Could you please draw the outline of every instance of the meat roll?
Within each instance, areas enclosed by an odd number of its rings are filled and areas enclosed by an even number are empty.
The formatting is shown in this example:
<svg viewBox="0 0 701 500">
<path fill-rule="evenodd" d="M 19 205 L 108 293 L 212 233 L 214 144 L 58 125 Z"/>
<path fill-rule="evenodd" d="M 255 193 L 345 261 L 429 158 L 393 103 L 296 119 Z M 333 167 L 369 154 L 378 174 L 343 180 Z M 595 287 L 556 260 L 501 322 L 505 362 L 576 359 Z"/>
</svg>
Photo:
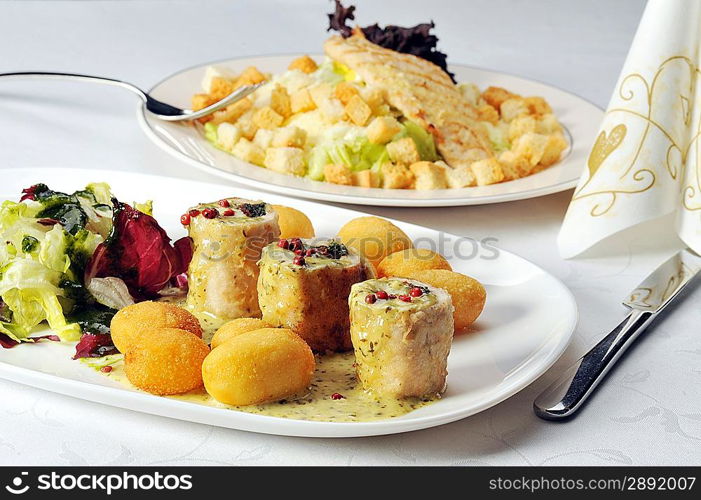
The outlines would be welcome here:
<svg viewBox="0 0 701 500">
<path fill-rule="evenodd" d="M 352 285 L 374 276 L 372 269 L 360 255 L 336 240 L 316 240 L 292 238 L 268 245 L 263 251 L 260 263 L 260 274 L 258 282 L 258 297 L 263 320 L 273 325 L 291 329 L 303 338 L 315 352 L 334 351 L 346 351 L 352 349 L 349 331 L 349 319 L 348 298 Z"/>
<path fill-rule="evenodd" d="M 357 374 L 365 389 L 378 394 L 397 398 L 414 397 L 433 397 L 443 392 L 446 386 L 447 360 L 454 332 L 453 307 L 450 295 L 445 290 L 432 287 L 418 281 L 399 278 L 384 278 L 370 280 L 353 285 L 349 299 L 351 328 L 351 337 L 355 353 Z"/>
<path fill-rule="evenodd" d="M 189 289 L 186 303 L 195 310 L 208 312 L 226 320 L 242 317 L 260 317 L 256 287 L 259 271 L 257 263 L 260 258 L 262 249 L 272 241 L 277 241 L 280 234 L 277 215 L 272 206 L 263 202 L 234 198 L 227 198 L 217 202 L 200 204 L 188 211 L 188 230 L 194 244 L 194 254 L 188 270 Z"/>
</svg>

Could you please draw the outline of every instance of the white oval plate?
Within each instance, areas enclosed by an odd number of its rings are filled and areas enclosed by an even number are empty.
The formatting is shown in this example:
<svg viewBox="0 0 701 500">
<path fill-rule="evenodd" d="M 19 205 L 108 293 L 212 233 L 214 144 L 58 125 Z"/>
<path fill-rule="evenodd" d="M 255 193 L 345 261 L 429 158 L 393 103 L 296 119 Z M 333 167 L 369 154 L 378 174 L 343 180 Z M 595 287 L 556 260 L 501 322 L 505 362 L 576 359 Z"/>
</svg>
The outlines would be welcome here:
<svg viewBox="0 0 701 500">
<path fill-rule="evenodd" d="M 487 186 L 467 188 L 426 191 L 367 188 L 343 186 L 277 173 L 242 161 L 211 146 L 196 128 L 191 125 L 159 121 L 140 106 L 137 113 L 140 125 L 150 139 L 164 150 L 194 167 L 229 180 L 267 191 L 300 197 L 334 202 L 382 206 L 424 206 L 428 207 L 484 204 L 517 200 L 546 195 L 575 187 L 585 165 L 590 146 L 594 141 L 604 113 L 601 109 L 577 96 L 548 85 L 506 74 L 454 64 L 451 68 L 458 81 L 475 83 L 482 89 L 491 85 L 504 87 L 519 94 L 545 97 L 564 126 L 570 142 L 570 146 L 559 163 L 537 174 L 513 181 Z M 191 95 L 201 91 L 201 80 L 207 65 L 214 64 L 239 72 L 251 64 L 266 72 L 275 73 L 284 71 L 295 55 L 285 55 L 226 60 L 186 69 L 167 78 L 156 85 L 150 92 L 153 97 L 173 105 L 189 109 Z"/>
<path fill-rule="evenodd" d="M 448 388 L 442 399 L 403 416 L 379 421 L 355 423 L 334 423 L 285 419 L 205 406 L 152 395 L 125 387 L 101 375 L 80 362 L 71 360 L 74 344 L 46 342 L 0 350 L 0 377 L 17 382 L 91 401 L 163 416 L 224 427 L 272 434 L 315 437 L 351 437 L 390 434 L 432 427 L 461 419 L 491 407 L 521 390 L 542 375 L 558 358 L 568 345 L 577 320 L 576 304 L 569 290 L 557 279 L 521 257 L 465 238 L 447 234 L 443 236 L 445 254 L 455 270 L 474 276 L 486 285 L 488 297 L 485 310 L 470 333 L 456 336 L 449 358 Z M 318 235 L 333 235 L 343 223 L 362 214 L 355 211 L 246 190 L 168 178 L 120 172 L 53 168 L 2 171 L 5 181 L 0 191 L 0 199 L 18 199 L 21 189 L 38 182 L 44 182 L 54 189 L 70 191 L 83 187 L 87 182 L 105 181 L 110 183 L 115 194 L 127 201 L 153 199 L 157 218 L 173 239 L 186 234 L 178 219 L 185 208 L 200 202 L 235 196 L 266 200 L 273 203 L 292 205 L 308 214 L 313 221 Z M 439 240 L 439 233 L 431 229 L 395 221 L 420 247 Z"/>
</svg>

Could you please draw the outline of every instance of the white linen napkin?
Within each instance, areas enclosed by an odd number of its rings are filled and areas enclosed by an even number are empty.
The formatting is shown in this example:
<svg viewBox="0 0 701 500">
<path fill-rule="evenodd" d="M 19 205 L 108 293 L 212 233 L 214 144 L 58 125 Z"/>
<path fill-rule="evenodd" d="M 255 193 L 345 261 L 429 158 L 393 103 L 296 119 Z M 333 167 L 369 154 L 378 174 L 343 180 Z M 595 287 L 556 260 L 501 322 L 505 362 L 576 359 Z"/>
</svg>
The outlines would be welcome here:
<svg viewBox="0 0 701 500">
<path fill-rule="evenodd" d="M 565 258 L 573 257 L 606 238 L 640 223 L 676 213 L 676 230 L 682 240 L 697 253 L 701 253 L 701 77 L 701 0 L 649 0 L 582 176 L 572 198 L 558 238 L 560 253 Z"/>
</svg>

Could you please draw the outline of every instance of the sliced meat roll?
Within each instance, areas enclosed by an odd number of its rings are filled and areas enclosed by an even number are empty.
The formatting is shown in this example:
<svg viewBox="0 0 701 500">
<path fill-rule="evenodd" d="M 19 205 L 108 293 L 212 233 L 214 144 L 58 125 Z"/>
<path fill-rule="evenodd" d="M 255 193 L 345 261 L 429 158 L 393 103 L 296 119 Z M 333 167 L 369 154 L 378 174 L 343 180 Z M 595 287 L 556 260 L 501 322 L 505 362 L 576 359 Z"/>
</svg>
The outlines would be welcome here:
<svg viewBox="0 0 701 500">
<path fill-rule="evenodd" d="M 355 352 L 357 374 L 365 389 L 378 394 L 397 398 L 416 397 L 433 397 L 443 392 L 446 386 L 447 360 L 454 332 L 453 307 L 450 295 L 445 290 L 433 287 L 417 281 L 400 278 L 381 278 L 353 285 L 349 299 L 351 322 L 351 337 Z"/>
<path fill-rule="evenodd" d="M 357 253 L 335 240 L 311 240 L 294 238 L 269 245 L 264 249 L 260 262 L 260 274 L 258 282 L 258 297 L 263 320 L 273 325 L 292 329 L 306 341 L 315 352 L 352 350 L 349 330 L 349 319 L 348 298 L 352 285 L 374 276 L 372 269 Z"/>
<path fill-rule="evenodd" d="M 204 203 L 190 209 L 189 234 L 194 244 L 194 254 L 188 270 L 189 289 L 187 299 L 188 306 L 200 311 L 204 311 L 226 320 L 242 317 L 260 317 L 256 288 L 259 271 L 257 264 L 263 248 L 272 241 L 277 241 L 280 234 L 277 215 L 272 206 L 263 202 L 234 198 L 229 198 L 218 202 Z"/>
</svg>

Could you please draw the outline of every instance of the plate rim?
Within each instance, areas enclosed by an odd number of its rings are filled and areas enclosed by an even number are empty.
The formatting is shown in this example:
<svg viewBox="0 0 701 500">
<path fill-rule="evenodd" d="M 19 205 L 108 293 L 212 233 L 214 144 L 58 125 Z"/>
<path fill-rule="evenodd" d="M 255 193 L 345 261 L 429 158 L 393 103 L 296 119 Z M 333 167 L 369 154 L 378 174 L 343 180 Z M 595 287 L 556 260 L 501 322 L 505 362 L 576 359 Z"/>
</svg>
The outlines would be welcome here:
<svg viewBox="0 0 701 500">
<path fill-rule="evenodd" d="M 516 394 L 537 380 L 552 367 L 571 343 L 580 315 L 574 295 L 562 281 L 551 273 L 528 259 L 510 251 L 499 248 L 500 252 L 524 262 L 543 273 L 557 289 L 558 293 L 569 305 L 571 314 L 547 357 L 534 365 L 530 359 L 516 369 L 519 376 L 512 379 L 496 398 L 487 399 L 467 410 L 458 408 L 444 413 L 405 420 L 400 417 L 366 422 L 330 422 L 289 419 L 214 407 L 107 386 L 80 380 L 76 380 L 11 364 L 0 360 L 0 378 L 79 399 L 134 411 L 208 425 L 272 435 L 321 438 L 354 438 L 395 434 L 436 427 L 469 417 L 493 407 Z M 180 183 L 189 182 L 206 186 L 212 183 L 156 174 L 105 169 L 100 170 L 66 167 L 28 167 L 2 169 L 8 173 L 40 175 L 71 172 L 87 174 L 147 177 L 155 179 L 166 179 Z M 388 218 L 391 222 L 396 222 L 409 228 L 437 231 L 429 227 Z M 335 208 L 352 213 L 365 213 L 358 210 L 344 206 Z M 230 412 L 236 412 L 232 425 L 226 421 Z M 274 425 L 280 426 L 281 430 L 269 429 Z M 319 202 L 304 200 L 322 206 Z M 525 365 L 527 371 L 519 373 Z"/>
<path fill-rule="evenodd" d="M 205 164 L 171 146 L 159 136 L 148 121 L 145 104 L 137 103 L 136 111 L 138 126 L 151 142 L 170 155 L 200 170 L 221 178 L 268 192 L 279 193 L 300 198 L 347 204 L 361 204 L 371 206 L 387 206 L 400 207 L 409 204 L 413 207 L 444 207 L 481 205 L 531 199 L 576 188 L 582 173 L 573 178 L 557 183 L 519 192 L 478 196 L 458 196 L 450 198 L 436 198 L 410 199 L 394 197 L 386 197 L 370 198 L 359 195 L 332 193 L 316 191 L 302 187 L 290 187 L 257 180 Z M 518 79 L 552 88 L 582 101 L 600 112 L 603 119 L 604 109 L 590 100 L 560 87 L 535 79 L 524 77 L 517 74 L 461 63 L 451 63 L 448 67 L 460 67 Z M 288 57 L 299 56 L 300 52 L 272 53 L 219 59 L 186 67 L 170 74 L 159 80 L 149 88 L 148 93 L 167 81 L 181 74 L 195 69 L 227 62 L 251 59 Z M 312 56 L 323 56 L 323 54 L 313 53 Z"/>
</svg>

